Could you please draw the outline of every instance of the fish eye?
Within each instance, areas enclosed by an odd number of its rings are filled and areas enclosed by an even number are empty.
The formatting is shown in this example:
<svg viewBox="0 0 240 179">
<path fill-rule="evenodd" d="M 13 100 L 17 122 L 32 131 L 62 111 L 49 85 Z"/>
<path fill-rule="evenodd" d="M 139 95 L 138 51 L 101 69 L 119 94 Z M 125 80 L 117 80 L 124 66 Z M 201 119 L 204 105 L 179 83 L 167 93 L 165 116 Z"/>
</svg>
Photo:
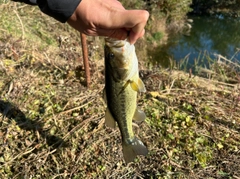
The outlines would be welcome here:
<svg viewBox="0 0 240 179">
<path fill-rule="evenodd" d="M 109 56 L 110 59 L 112 59 L 116 56 L 112 53 L 110 53 Z"/>
</svg>

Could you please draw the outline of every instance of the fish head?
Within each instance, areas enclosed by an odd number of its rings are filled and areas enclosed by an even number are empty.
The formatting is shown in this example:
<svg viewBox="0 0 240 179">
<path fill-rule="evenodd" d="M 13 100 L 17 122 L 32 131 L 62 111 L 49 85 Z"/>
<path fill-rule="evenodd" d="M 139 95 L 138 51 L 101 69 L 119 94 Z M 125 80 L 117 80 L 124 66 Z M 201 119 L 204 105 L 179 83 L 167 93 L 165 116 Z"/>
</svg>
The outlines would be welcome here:
<svg viewBox="0 0 240 179">
<path fill-rule="evenodd" d="M 118 40 L 107 38 L 105 40 L 105 65 L 107 69 L 111 71 L 110 74 L 112 74 L 115 80 L 123 80 L 127 77 L 130 72 L 132 65 L 133 57 L 133 53 L 131 52 L 135 52 L 134 45 L 130 45 L 130 43 L 125 40 Z"/>
</svg>

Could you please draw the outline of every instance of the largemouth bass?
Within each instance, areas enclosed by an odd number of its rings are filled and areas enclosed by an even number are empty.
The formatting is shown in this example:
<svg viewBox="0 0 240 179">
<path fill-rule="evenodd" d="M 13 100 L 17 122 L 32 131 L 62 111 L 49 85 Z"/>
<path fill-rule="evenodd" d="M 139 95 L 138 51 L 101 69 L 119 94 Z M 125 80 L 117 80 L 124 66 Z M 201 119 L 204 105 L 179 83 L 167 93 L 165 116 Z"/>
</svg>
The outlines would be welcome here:
<svg viewBox="0 0 240 179">
<path fill-rule="evenodd" d="M 124 159 L 126 163 L 132 162 L 136 157 L 138 155 L 147 155 L 148 151 L 147 149 L 141 141 L 135 137 L 132 128 L 132 120 L 141 121 L 146 119 L 145 113 L 137 108 L 137 93 L 146 91 L 145 87 L 141 79 L 139 78 L 138 61 L 135 51 L 135 47 L 125 40 L 117 40 L 106 38 L 105 41 L 105 89 L 104 96 L 107 106 L 105 117 L 106 126 L 114 128 L 117 122 L 121 132 L 123 153 Z"/>
</svg>

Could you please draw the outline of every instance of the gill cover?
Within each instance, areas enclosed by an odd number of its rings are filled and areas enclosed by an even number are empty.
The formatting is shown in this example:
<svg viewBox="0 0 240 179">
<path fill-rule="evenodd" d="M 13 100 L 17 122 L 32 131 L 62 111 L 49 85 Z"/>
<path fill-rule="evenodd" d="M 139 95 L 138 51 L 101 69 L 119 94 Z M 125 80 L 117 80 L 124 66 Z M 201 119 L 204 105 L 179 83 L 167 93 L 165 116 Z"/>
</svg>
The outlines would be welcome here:
<svg viewBox="0 0 240 179">
<path fill-rule="evenodd" d="M 130 59 L 128 59 L 124 53 L 124 44 L 126 43 L 120 43 L 116 44 L 106 43 L 104 50 L 105 50 L 105 65 L 107 72 L 108 75 L 112 75 L 115 81 L 117 81 L 124 80 L 128 75 L 130 70 L 129 69 L 129 63 Z M 123 42 L 125 41 L 121 41 L 119 42 Z"/>
</svg>

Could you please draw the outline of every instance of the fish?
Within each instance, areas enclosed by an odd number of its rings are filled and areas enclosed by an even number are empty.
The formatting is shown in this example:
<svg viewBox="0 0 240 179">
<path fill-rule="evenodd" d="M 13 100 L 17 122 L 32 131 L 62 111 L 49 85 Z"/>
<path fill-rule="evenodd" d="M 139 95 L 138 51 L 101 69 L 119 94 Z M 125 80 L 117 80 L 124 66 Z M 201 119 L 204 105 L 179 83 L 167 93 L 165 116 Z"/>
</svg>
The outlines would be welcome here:
<svg viewBox="0 0 240 179">
<path fill-rule="evenodd" d="M 133 162 L 137 155 L 142 155 L 146 156 L 148 154 L 148 150 L 146 146 L 134 135 L 132 127 L 133 120 L 141 122 L 145 120 L 146 116 L 144 112 L 140 110 L 137 106 L 137 94 L 140 92 L 146 92 L 145 86 L 141 79 L 139 78 L 138 61 L 135 50 L 135 46 L 130 44 L 127 40 L 117 40 L 110 38 L 105 38 L 104 57 L 105 55 L 105 81 L 104 98 L 107 105 L 105 116 L 105 125 L 112 128 L 115 128 L 117 123 L 121 133 L 122 141 L 122 148 L 124 160 L 126 163 Z"/>
</svg>

